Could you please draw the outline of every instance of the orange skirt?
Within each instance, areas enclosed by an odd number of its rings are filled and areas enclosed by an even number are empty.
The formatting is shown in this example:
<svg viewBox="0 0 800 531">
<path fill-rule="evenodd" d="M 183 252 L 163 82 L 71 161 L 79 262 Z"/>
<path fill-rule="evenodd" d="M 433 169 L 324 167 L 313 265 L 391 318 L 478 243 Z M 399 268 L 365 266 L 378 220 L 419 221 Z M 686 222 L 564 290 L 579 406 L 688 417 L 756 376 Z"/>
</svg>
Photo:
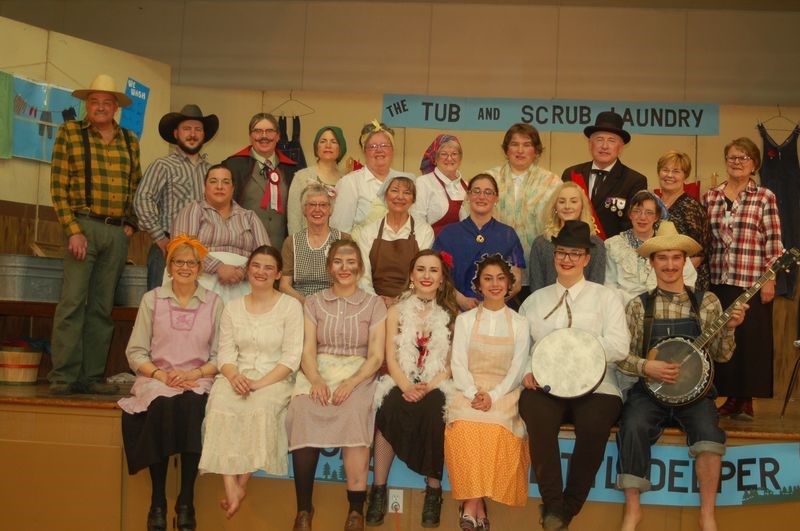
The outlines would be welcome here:
<svg viewBox="0 0 800 531">
<path fill-rule="evenodd" d="M 453 498 L 459 500 L 488 497 L 497 502 L 511 506 L 524 507 L 528 498 L 528 472 L 530 464 L 528 439 L 515 437 L 512 433 L 500 425 L 467 421 L 453 421 L 445 430 L 444 453 Z"/>
</svg>

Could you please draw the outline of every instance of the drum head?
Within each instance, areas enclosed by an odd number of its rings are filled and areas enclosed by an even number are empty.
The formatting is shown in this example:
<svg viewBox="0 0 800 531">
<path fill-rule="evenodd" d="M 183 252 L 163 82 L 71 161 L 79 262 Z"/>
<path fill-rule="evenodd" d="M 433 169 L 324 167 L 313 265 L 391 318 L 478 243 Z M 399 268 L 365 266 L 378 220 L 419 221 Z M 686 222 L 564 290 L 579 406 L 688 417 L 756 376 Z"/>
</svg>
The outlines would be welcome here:
<svg viewBox="0 0 800 531">
<path fill-rule="evenodd" d="M 539 385 L 544 391 L 561 398 L 575 398 L 592 392 L 600 383 L 605 375 L 606 361 L 604 349 L 598 339 L 590 333 L 583 330 L 572 328 L 564 328 L 552 332 L 537 342 L 533 348 L 531 369 L 534 377 Z"/>
</svg>

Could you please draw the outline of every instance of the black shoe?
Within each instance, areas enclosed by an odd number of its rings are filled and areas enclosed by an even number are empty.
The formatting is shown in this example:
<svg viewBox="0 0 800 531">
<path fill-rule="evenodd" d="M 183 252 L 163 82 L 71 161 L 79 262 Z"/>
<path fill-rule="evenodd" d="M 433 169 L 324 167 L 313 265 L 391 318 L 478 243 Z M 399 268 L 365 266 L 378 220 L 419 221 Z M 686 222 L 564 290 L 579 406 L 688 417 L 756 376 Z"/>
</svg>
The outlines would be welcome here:
<svg viewBox="0 0 800 531">
<path fill-rule="evenodd" d="M 119 393 L 119 387 L 118 385 L 99 382 L 91 382 L 84 385 L 84 389 L 82 392 L 86 394 L 115 395 Z"/>
<path fill-rule="evenodd" d="M 388 506 L 387 491 L 385 485 L 381 486 L 373 485 L 368 498 L 368 504 L 365 522 L 367 526 L 378 526 L 382 525 Z"/>
<path fill-rule="evenodd" d="M 167 526 L 166 519 L 166 507 L 151 507 L 148 513 L 147 522 L 147 531 L 166 531 Z"/>
<path fill-rule="evenodd" d="M 49 391 L 51 395 L 62 396 L 68 395 L 72 394 L 76 392 L 73 388 L 74 384 L 63 382 L 52 382 L 49 387 Z"/>
<path fill-rule="evenodd" d="M 175 507 L 176 513 L 176 528 L 180 531 L 194 531 L 196 528 L 195 510 L 193 506 L 189 505 L 179 505 Z"/>
<path fill-rule="evenodd" d="M 425 495 L 422 512 L 422 518 L 421 523 L 422 527 L 427 528 L 439 527 L 440 523 L 441 508 L 443 500 L 441 488 L 434 489 L 426 486 Z"/>
</svg>

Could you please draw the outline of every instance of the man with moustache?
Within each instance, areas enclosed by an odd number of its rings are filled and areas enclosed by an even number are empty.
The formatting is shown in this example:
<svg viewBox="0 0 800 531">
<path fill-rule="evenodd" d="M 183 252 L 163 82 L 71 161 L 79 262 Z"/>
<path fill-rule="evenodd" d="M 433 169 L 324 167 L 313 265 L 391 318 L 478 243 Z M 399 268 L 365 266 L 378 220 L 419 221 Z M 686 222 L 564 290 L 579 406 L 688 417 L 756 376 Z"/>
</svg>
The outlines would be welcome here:
<svg viewBox="0 0 800 531">
<path fill-rule="evenodd" d="M 725 452 L 726 434 L 719 426 L 715 403 L 716 391 L 712 388 L 706 396 L 688 405 L 669 407 L 657 402 L 645 389 L 644 378 L 675 384 L 680 370 L 680 364 L 647 359 L 646 353 L 660 341 L 669 337 L 695 338 L 722 314 L 723 310 L 717 297 L 712 292 L 694 292 L 684 285 L 683 268 L 688 256 L 694 256 L 700 249 L 700 245 L 690 237 L 678 233 L 671 221 L 663 221 L 656 236 L 646 241 L 637 251 L 640 256 L 649 260 L 657 279 L 657 289 L 632 299 L 626 307 L 626 318 L 631 336 L 630 353 L 626 359 L 617 362 L 617 368 L 624 374 L 640 378 L 630 391 L 623 407 L 617 437 L 619 453 L 617 487 L 625 492 L 626 503 L 622 530 L 633 531 L 641 520 L 640 493 L 650 490 L 650 448 L 659 438 L 665 426 L 675 425 L 686 431 L 690 457 L 695 457 L 695 467 L 700 493 L 700 526 L 704 531 L 717 530 L 714 511 L 721 468 L 721 457 Z M 735 348 L 734 328 L 743 322 L 747 304 L 733 309 L 724 329 L 707 343 L 706 350 L 715 362 L 728 362 Z"/>
<path fill-rule="evenodd" d="M 282 249 L 283 241 L 287 235 L 287 206 L 288 190 L 295 172 L 299 169 L 298 164 L 276 148 L 280 135 L 277 119 L 271 113 L 256 113 L 251 119 L 248 128 L 251 144 L 222 162 L 231 172 L 234 180 L 235 200 L 242 207 L 255 212 L 266 228 L 271 244 L 278 249 Z"/>
<path fill-rule="evenodd" d="M 119 106 L 127 107 L 133 101 L 123 93 L 116 91 L 112 77 L 100 74 L 88 88 L 74 91 L 72 95 L 85 101 L 86 117 L 79 121 L 68 121 L 60 126 L 54 143 L 51 167 L 51 194 L 54 210 L 65 232 L 67 243 L 64 260 L 64 275 L 60 299 L 55 311 L 51 347 L 53 368 L 48 376 L 53 394 L 86 393 L 112 394 L 118 391 L 117 386 L 102 382 L 114 326 L 111 314 L 116 285 L 125 265 L 129 239 L 138 224 L 131 204 L 141 177 L 138 140 L 134 133 L 120 127 L 114 119 Z"/>
<path fill-rule="evenodd" d="M 147 231 L 153 242 L 147 257 L 147 286 L 149 290 L 161 285 L 165 268 L 166 249 L 170 239 L 169 229 L 180 210 L 191 201 L 203 199 L 204 177 L 210 166 L 201 150 L 205 144 L 213 138 L 219 127 L 218 116 L 211 114 L 205 117 L 197 104 L 187 104 L 178 112 L 171 112 L 164 115 L 159 122 L 159 134 L 164 140 L 177 148 L 168 155 L 157 159 L 150 164 L 146 170 L 134 198 L 134 206 L 141 229 Z"/>
<path fill-rule="evenodd" d="M 599 230 L 599 236 L 604 239 L 614 236 L 631 227 L 627 213 L 629 201 L 637 191 L 648 189 L 646 176 L 626 166 L 619 160 L 619 156 L 631 137 L 629 133 L 623 129 L 623 118 L 613 111 L 599 112 L 594 126 L 587 126 L 584 130 L 592 160 L 587 162 L 569 167 L 562 174 L 562 181 L 574 181 L 582 187 L 590 199 L 596 224 Z"/>
</svg>

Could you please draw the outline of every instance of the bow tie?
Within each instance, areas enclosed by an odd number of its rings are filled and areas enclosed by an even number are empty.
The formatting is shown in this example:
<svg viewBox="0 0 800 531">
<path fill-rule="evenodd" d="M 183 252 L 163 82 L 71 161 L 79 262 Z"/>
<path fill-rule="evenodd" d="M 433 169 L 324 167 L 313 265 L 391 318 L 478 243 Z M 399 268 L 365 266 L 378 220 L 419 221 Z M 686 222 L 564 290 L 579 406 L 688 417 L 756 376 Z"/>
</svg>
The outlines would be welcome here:
<svg viewBox="0 0 800 531">
<path fill-rule="evenodd" d="M 591 171 L 591 175 L 592 175 L 603 178 L 607 176 L 609 172 L 605 170 L 596 169 L 592 169 Z"/>
</svg>

